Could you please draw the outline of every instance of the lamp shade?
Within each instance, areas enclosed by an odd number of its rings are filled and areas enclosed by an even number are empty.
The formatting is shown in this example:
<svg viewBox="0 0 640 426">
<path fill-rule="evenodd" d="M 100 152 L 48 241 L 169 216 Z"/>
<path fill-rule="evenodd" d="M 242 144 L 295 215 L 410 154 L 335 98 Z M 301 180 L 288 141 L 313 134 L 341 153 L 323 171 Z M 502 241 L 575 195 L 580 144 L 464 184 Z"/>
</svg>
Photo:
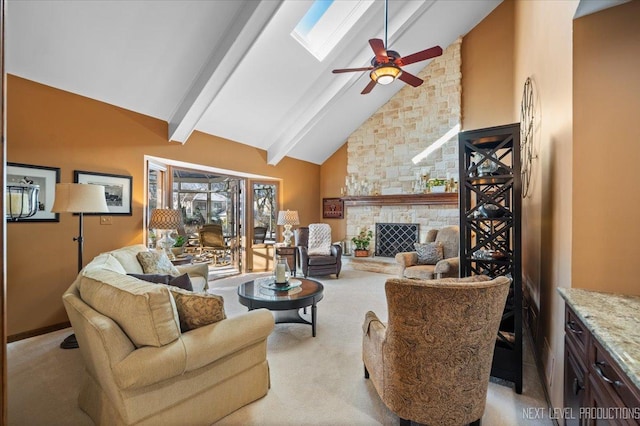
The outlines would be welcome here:
<svg viewBox="0 0 640 426">
<path fill-rule="evenodd" d="M 110 212 L 106 203 L 105 191 L 105 187 L 101 185 L 74 183 L 56 183 L 54 204 L 51 211 L 57 213 L 69 212 L 74 213 L 105 213 Z"/>
<path fill-rule="evenodd" d="M 299 217 L 297 211 L 292 211 L 289 210 L 285 211 L 280 211 L 278 215 L 277 225 L 299 225 Z"/>
<path fill-rule="evenodd" d="M 153 209 L 151 215 L 149 224 L 149 228 L 167 230 L 180 228 L 182 224 L 182 219 L 180 211 L 175 209 Z"/>
</svg>

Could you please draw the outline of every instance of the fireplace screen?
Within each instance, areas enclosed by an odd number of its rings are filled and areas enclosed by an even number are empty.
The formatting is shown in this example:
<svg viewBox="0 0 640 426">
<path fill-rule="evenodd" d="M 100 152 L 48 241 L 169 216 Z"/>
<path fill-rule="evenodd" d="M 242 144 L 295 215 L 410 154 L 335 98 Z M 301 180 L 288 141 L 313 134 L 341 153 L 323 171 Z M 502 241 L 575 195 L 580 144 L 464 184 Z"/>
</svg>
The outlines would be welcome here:
<svg viewBox="0 0 640 426">
<path fill-rule="evenodd" d="M 394 257 L 397 253 L 402 252 L 415 251 L 414 247 L 414 243 L 418 242 L 419 236 L 419 224 L 383 223 L 376 223 L 376 233 L 375 256 L 390 257 Z"/>
</svg>

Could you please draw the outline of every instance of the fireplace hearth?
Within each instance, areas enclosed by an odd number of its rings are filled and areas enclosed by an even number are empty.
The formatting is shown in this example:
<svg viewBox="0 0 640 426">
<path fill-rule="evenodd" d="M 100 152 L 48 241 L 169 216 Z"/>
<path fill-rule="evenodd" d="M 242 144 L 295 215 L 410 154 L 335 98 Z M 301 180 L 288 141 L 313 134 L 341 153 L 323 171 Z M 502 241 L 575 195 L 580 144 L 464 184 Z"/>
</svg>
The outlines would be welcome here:
<svg viewBox="0 0 640 426">
<path fill-rule="evenodd" d="M 395 257 L 396 253 L 414 251 L 414 243 L 418 242 L 419 238 L 419 224 L 391 223 L 376 223 L 375 256 L 388 257 Z"/>
</svg>

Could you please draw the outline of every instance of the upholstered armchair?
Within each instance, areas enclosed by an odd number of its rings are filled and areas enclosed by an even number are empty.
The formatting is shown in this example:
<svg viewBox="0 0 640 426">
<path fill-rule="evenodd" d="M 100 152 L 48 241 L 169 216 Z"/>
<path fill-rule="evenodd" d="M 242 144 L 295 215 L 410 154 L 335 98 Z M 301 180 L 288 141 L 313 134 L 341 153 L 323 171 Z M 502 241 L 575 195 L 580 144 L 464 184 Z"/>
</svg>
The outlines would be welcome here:
<svg viewBox="0 0 640 426">
<path fill-rule="evenodd" d="M 426 251 L 432 249 L 440 251 L 440 256 L 435 256 L 435 258 L 426 257 L 426 260 L 421 259 L 418 251 L 396 253 L 395 259 L 399 266 L 399 278 L 405 278 L 430 279 L 451 277 L 455 278 L 459 276 L 459 226 L 448 226 L 439 230 L 435 229 L 428 231 L 425 243 L 420 248 Z"/>
<path fill-rule="evenodd" d="M 336 244 L 331 244 L 331 227 L 327 224 L 310 224 L 309 227 L 301 227 L 294 231 L 295 243 L 299 252 L 299 262 L 305 278 L 308 276 L 318 276 L 335 274 L 338 279 L 341 270 L 342 262 L 341 263 L 342 250 L 341 246 Z"/>
<path fill-rule="evenodd" d="M 225 263 L 224 258 L 231 253 L 231 248 L 225 241 L 222 225 L 218 224 L 207 224 L 202 226 L 198 231 L 199 237 L 199 252 L 202 256 L 203 253 L 211 253 L 214 258 L 214 265 L 220 265 Z M 218 261 L 222 258 L 223 262 Z"/>
<path fill-rule="evenodd" d="M 495 341 L 510 285 L 510 278 L 498 277 L 492 280 L 484 275 L 459 279 L 423 280 L 387 279 L 385 287 L 388 309 L 388 322 L 383 324 L 372 311 L 366 313 L 363 328 L 363 359 L 365 370 L 365 378 L 369 378 L 378 394 L 387 407 L 401 418 L 400 425 L 408 424 L 412 421 L 428 425 L 457 426 L 474 422 L 478 424 L 484 412 Z"/>
</svg>

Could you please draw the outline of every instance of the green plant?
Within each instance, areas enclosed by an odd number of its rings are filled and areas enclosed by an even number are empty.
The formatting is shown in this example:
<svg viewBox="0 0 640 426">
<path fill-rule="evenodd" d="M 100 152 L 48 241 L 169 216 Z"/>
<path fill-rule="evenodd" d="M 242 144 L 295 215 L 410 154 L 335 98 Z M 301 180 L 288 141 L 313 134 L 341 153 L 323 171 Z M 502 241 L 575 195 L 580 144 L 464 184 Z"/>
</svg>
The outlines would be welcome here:
<svg viewBox="0 0 640 426">
<path fill-rule="evenodd" d="M 355 244 L 357 250 L 367 250 L 373 235 L 371 230 L 369 230 L 366 228 L 362 228 L 357 236 L 353 237 L 351 241 Z"/>
<path fill-rule="evenodd" d="M 182 247 L 186 242 L 186 240 L 184 236 L 180 235 L 178 235 L 174 243 L 173 247 Z"/>
<path fill-rule="evenodd" d="M 429 187 L 439 186 L 443 186 L 446 185 L 447 180 L 446 179 L 436 178 L 431 178 L 433 179 L 429 179 L 428 184 Z"/>
</svg>

